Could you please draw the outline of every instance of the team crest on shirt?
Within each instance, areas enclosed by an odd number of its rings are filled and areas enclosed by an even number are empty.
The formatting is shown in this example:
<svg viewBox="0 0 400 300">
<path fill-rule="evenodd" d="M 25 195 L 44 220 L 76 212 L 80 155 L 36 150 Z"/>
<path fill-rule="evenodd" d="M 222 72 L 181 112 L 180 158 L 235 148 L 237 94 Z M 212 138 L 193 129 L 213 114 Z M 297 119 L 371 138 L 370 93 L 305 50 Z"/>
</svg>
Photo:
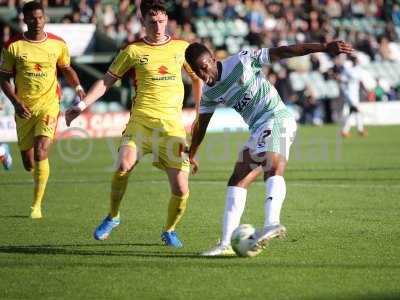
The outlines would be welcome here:
<svg viewBox="0 0 400 300">
<path fill-rule="evenodd" d="M 222 96 L 218 98 L 217 102 L 220 104 L 225 104 L 226 100 L 225 101 L 224 96 L 223 98 Z"/>
<path fill-rule="evenodd" d="M 57 56 L 56 53 L 55 53 L 51 52 L 53 53 L 48 53 L 48 59 L 51 60 L 55 60 Z"/>
</svg>

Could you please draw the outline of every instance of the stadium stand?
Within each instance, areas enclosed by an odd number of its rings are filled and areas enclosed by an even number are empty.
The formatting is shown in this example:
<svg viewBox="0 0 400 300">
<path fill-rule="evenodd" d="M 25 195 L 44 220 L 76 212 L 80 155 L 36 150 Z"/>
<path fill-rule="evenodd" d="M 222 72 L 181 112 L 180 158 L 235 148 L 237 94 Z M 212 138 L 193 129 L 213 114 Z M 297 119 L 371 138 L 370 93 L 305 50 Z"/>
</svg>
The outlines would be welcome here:
<svg viewBox="0 0 400 300">
<path fill-rule="evenodd" d="M 170 17 L 169 32 L 174 37 L 192 41 L 198 40 L 217 50 L 218 56 L 222 58 L 243 48 L 268 47 L 302 42 L 325 41 L 344 39 L 354 45 L 364 72 L 364 85 L 367 89 L 363 96 L 363 101 L 385 101 L 398 100 L 400 91 L 400 5 L 394 0 L 377 1 L 371 0 L 346 1 L 342 0 L 284 0 L 280 1 L 244 0 L 213 1 L 209 0 L 181 0 L 170 2 L 169 13 Z M 138 11 L 139 0 L 48 0 L 44 2 L 50 23 L 69 24 L 91 24 L 95 27 L 94 40 L 84 53 L 74 57 L 73 62 L 87 87 L 102 74 L 118 49 L 140 37 L 142 33 Z M 334 61 L 326 55 L 313 55 L 272 66 L 264 72 L 273 80 L 283 83 L 282 73 L 287 77 L 284 99 L 298 113 L 300 122 L 319 123 L 337 121 L 339 96 L 339 87 L 334 75 L 335 67 L 345 63 L 345 59 Z M 22 0 L 0 0 L 1 44 L 14 33 L 23 30 L 21 15 Z M 134 91 L 129 89 L 129 77 L 122 81 L 120 86 L 112 90 L 104 97 L 104 101 L 93 107 L 93 111 L 119 111 L 130 106 L 130 99 Z M 64 92 L 65 107 L 75 96 L 67 88 Z M 184 106 L 188 107 L 193 106 L 188 83 Z M 305 117 L 309 112 L 310 102 L 317 117 Z"/>
</svg>

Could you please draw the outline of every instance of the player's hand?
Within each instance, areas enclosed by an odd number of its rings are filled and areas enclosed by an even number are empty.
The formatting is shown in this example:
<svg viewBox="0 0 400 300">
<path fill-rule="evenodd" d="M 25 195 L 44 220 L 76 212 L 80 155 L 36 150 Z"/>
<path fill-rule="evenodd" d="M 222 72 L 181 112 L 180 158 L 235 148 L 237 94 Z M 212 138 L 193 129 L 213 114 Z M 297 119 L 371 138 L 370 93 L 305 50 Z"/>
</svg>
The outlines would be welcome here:
<svg viewBox="0 0 400 300">
<path fill-rule="evenodd" d="M 331 54 L 332 55 L 337 55 L 341 53 L 350 54 L 354 51 L 352 45 L 343 41 L 334 41 L 332 42 L 331 42 L 326 45 L 327 49 L 327 53 Z"/>
<path fill-rule="evenodd" d="M 189 158 L 190 163 L 191 167 L 191 174 L 194 175 L 196 174 L 199 168 L 199 164 L 197 160 L 196 159 L 192 157 L 193 158 Z"/>
<path fill-rule="evenodd" d="M 31 111 L 22 103 L 21 102 L 17 102 L 14 106 L 16 114 L 20 117 L 24 119 L 30 119 L 31 115 Z"/>
<path fill-rule="evenodd" d="M 73 106 L 66 110 L 65 115 L 66 125 L 69 127 L 72 121 L 81 114 L 82 110 L 78 107 L 77 106 Z"/>
<path fill-rule="evenodd" d="M 81 89 L 80 89 L 76 91 L 76 93 L 80 100 L 82 101 L 86 95 L 85 91 Z"/>
</svg>

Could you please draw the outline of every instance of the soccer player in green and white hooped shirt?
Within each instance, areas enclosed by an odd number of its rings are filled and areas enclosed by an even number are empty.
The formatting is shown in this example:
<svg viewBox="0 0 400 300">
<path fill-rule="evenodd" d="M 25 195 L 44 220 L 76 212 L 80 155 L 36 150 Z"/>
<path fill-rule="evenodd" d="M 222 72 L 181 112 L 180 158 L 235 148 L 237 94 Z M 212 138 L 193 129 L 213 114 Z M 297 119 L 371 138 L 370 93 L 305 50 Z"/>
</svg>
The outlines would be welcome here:
<svg viewBox="0 0 400 300">
<path fill-rule="evenodd" d="M 219 62 L 209 49 L 202 44 L 196 43 L 191 44 L 186 50 L 185 55 L 186 60 L 198 77 L 204 81 L 203 94 L 196 122 L 193 127 L 192 142 L 189 151 L 189 156 L 193 173 L 197 172 L 199 165 L 195 158 L 198 149 L 204 137 L 209 122 L 217 105 L 222 103 L 235 109 L 249 126 L 250 132 L 250 138 L 244 146 L 240 154 L 228 183 L 221 241 L 217 246 L 201 254 L 207 256 L 229 255 L 233 254 L 230 241 L 233 230 L 240 224 L 240 219 L 244 210 L 248 187 L 263 171 L 266 186 L 265 205 L 265 218 L 264 229 L 257 236 L 250 250 L 259 253 L 272 238 L 285 236 L 286 230 L 284 226 L 280 224 L 280 214 L 286 191 L 286 185 L 283 176 L 289 156 L 289 150 L 295 136 L 297 125 L 276 90 L 265 77 L 262 71 L 262 67 L 280 59 L 288 58 L 318 52 L 324 52 L 334 55 L 345 53 L 349 54 L 353 51 L 352 46 L 342 41 L 336 41 L 328 43 L 307 43 L 248 51 L 244 50 Z"/>
</svg>

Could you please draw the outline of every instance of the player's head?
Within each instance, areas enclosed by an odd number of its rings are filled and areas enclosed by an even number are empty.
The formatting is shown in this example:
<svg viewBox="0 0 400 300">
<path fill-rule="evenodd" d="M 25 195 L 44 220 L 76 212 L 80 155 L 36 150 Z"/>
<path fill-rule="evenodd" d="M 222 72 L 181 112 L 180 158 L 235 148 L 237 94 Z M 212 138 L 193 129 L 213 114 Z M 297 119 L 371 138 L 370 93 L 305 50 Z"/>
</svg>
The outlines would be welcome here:
<svg viewBox="0 0 400 300">
<path fill-rule="evenodd" d="M 165 38 L 165 34 L 168 18 L 165 2 L 162 0 L 143 0 L 140 5 L 140 9 L 142 16 L 143 20 L 143 24 L 145 28 L 146 34 L 147 37 L 154 41 L 159 41 Z"/>
<path fill-rule="evenodd" d="M 23 11 L 24 21 L 28 27 L 28 31 L 33 32 L 39 32 L 43 31 L 45 23 L 45 18 L 44 9 L 41 3 L 35 1 L 31 1 L 26 3 L 25 3 L 22 10 Z"/>
<path fill-rule="evenodd" d="M 218 78 L 218 71 L 217 62 L 214 56 L 210 50 L 204 45 L 199 43 L 193 43 L 188 46 L 185 52 L 185 58 L 187 62 L 198 77 L 202 79 L 207 85 L 212 86 L 214 85 Z"/>
</svg>

